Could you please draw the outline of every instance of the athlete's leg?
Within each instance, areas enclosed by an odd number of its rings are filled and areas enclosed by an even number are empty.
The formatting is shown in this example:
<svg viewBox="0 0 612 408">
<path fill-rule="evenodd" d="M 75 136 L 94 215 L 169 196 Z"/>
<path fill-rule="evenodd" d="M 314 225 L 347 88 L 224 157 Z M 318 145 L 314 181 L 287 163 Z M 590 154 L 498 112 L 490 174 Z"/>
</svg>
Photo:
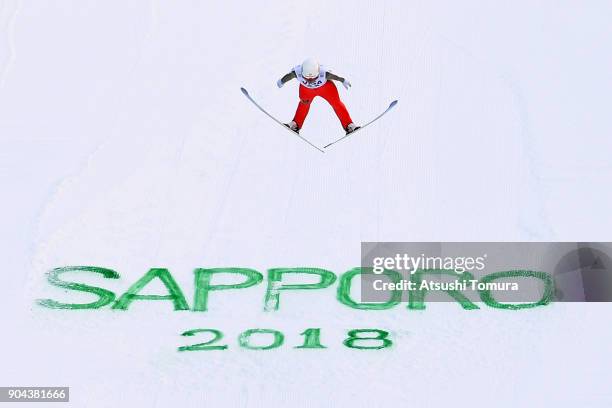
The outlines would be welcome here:
<svg viewBox="0 0 612 408">
<path fill-rule="evenodd" d="M 320 89 L 319 96 L 323 97 L 330 104 L 334 110 L 344 129 L 351 123 L 353 122 L 347 109 L 343 102 L 340 99 L 338 91 L 334 83 L 329 79 Z"/>
<path fill-rule="evenodd" d="M 301 128 L 306 117 L 309 111 L 312 100 L 317 94 L 312 90 L 301 85 L 300 84 L 299 91 L 299 96 L 300 100 L 293 119 L 299 128 Z"/>
</svg>

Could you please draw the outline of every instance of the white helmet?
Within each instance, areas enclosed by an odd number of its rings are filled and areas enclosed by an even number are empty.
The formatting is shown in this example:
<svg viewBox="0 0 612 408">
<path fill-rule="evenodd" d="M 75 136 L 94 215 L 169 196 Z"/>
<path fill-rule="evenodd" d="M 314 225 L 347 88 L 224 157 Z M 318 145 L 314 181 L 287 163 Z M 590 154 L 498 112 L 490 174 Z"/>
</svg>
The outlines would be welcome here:
<svg viewBox="0 0 612 408">
<path fill-rule="evenodd" d="M 317 60 L 311 57 L 303 61 L 302 66 L 302 76 L 307 79 L 313 79 L 318 77 L 320 68 L 319 64 Z"/>
</svg>

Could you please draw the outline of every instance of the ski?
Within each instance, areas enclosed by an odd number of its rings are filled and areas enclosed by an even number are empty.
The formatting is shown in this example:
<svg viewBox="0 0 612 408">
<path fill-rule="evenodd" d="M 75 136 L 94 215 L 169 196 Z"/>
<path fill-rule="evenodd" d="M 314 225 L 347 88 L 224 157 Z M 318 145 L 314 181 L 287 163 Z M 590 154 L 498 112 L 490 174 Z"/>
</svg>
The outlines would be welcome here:
<svg viewBox="0 0 612 408">
<path fill-rule="evenodd" d="M 383 112 L 370 121 L 360 127 L 354 131 L 324 146 L 324 148 L 327 148 L 353 135 L 379 119 L 393 108 L 398 102 L 398 100 L 393 100 L 390 104 L 388 108 Z"/>
<path fill-rule="evenodd" d="M 277 119 L 260 106 L 249 94 L 245 88 L 241 87 L 240 89 L 245 96 L 261 111 L 285 129 L 295 135 L 308 144 L 322 153 L 326 152 L 325 151 L 313 144 L 298 133 L 292 130 L 283 123 Z"/>
</svg>

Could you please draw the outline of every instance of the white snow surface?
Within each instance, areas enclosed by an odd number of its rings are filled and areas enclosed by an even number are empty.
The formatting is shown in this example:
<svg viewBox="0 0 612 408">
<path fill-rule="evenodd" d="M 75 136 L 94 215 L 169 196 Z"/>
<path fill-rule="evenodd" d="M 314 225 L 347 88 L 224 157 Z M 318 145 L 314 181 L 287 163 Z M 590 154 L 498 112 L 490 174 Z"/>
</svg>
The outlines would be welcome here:
<svg viewBox="0 0 612 408">
<path fill-rule="evenodd" d="M 66 302 L 91 301 L 91 297 L 50 287 L 44 274 L 52 268 L 69 265 L 95 265 L 116 269 L 122 278 L 108 283 L 98 277 L 76 278 L 121 293 L 152 267 L 168 267 L 192 303 L 194 267 L 241 266 L 264 272 L 271 267 L 314 266 L 340 273 L 359 265 L 359 241 L 609 241 L 612 224 L 611 164 L 612 48 L 612 3 L 605 1 L 308 1 L 206 2 L 184 1 L 4 1 L 0 1 L 0 178 L 4 192 L 2 203 L 3 321 L 0 386 L 71 386 L 71 407 L 255 407 L 506 406 L 604 407 L 612 404 L 609 382 L 612 307 L 606 304 L 555 304 L 526 311 L 462 310 L 458 304 L 428 304 L 426 311 L 409 311 L 403 304 L 389 311 L 355 311 L 335 301 L 335 289 L 282 292 L 280 311 L 263 313 L 264 283 L 249 289 L 212 293 L 208 313 L 172 312 L 169 302 L 135 302 L 126 312 L 51 310 L 36 306 L 35 299 L 48 297 Z M 254 108 L 238 89 L 244 85 L 258 102 L 282 120 L 291 120 L 298 99 L 295 81 L 278 90 L 275 81 L 310 54 L 354 84 L 350 91 L 338 88 L 356 123 L 368 121 L 396 98 L 400 104 L 382 120 L 322 154 L 292 136 Z M 343 133 L 330 107 L 320 99 L 314 103 L 301 134 L 321 147 Z M 367 327 L 390 330 L 396 346 L 378 351 L 350 350 L 341 344 L 347 329 Z M 227 351 L 178 353 L 176 347 L 191 342 L 179 333 L 199 326 L 223 330 Z M 277 350 L 253 351 L 238 348 L 236 336 L 248 328 L 274 328 L 286 334 L 285 344 Z M 303 329 L 320 326 L 326 350 L 298 350 Z M 164 293 L 152 284 L 147 293 Z"/>
</svg>

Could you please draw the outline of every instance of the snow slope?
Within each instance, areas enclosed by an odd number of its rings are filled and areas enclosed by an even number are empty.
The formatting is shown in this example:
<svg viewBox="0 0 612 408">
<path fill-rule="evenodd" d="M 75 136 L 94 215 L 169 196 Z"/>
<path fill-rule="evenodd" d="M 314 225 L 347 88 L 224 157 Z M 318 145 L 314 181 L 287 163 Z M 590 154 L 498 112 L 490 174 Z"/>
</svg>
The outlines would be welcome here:
<svg viewBox="0 0 612 408">
<path fill-rule="evenodd" d="M 0 175 L 6 196 L 2 203 L 6 289 L 2 300 L 8 335 L 3 340 L 0 385 L 71 385 L 73 406 L 101 407 L 116 406 L 379 406 L 392 403 L 516 406 L 529 402 L 560 406 L 607 406 L 612 400 L 605 380 L 610 362 L 609 305 L 557 305 L 521 312 L 486 310 L 466 312 L 454 304 L 436 304 L 417 314 L 402 307 L 377 313 L 352 310 L 336 302 L 334 289 L 283 295 L 281 311 L 262 313 L 263 287 L 214 295 L 208 314 L 171 312 L 169 304 L 136 304 L 124 314 L 103 310 L 86 312 L 45 310 L 34 305 L 35 298 L 78 299 L 46 284 L 44 273 L 57 266 L 86 264 L 115 268 L 122 279 L 104 285 L 120 293 L 152 267 L 169 267 L 191 300 L 193 267 L 243 266 L 261 270 L 282 266 L 315 266 L 341 273 L 359 264 L 359 241 L 609 240 L 612 127 L 608 114 L 612 92 L 610 2 L 389 1 L 275 2 L 62 1 L 53 3 L 7 0 L 0 2 Z M 356 123 L 367 120 L 398 98 L 396 110 L 367 130 L 321 154 L 290 135 L 254 108 L 238 90 L 244 85 L 261 104 L 282 119 L 290 120 L 297 102 L 295 82 L 277 90 L 275 81 L 309 54 L 352 82 L 351 91 L 339 90 Z M 321 327 L 328 336 L 328 350 L 308 352 L 284 348 L 261 353 L 234 349 L 219 353 L 177 354 L 181 331 L 202 326 L 223 329 L 232 344 L 239 332 L 252 327 L 276 328 L 287 334 L 287 344 L 295 344 L 306 327 Z M 388 351 L 359 353 L 341 346 L 344 330 L 361 327 L 387 328 L 395 334 L 398 347 Z M 343 133 L 329 106 L 319 100 L 314 104 L 301 134 L 321 147 Z"/>
</svg>

